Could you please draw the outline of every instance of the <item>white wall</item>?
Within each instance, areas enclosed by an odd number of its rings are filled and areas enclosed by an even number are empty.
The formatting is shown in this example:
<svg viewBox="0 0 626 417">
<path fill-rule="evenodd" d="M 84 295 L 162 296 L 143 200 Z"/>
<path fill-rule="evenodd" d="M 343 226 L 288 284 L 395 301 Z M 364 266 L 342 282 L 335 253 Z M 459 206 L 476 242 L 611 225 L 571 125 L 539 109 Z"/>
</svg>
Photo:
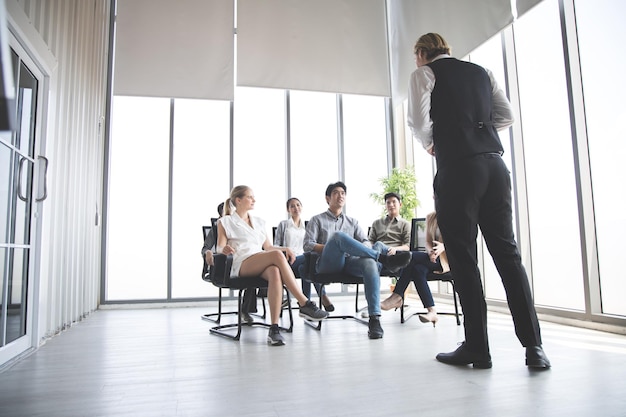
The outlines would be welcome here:
<svg viewBox="0 0 626 417">
<path fill-rule="evenodd" d="M 104 155 L 103 145 L 106 102 L 108 53 L 109 0 L 63 0 L 57 1 L 35 0 L 23 1 L 7 0 L 7 6 L 9 29 L 44 74 L 45 79 L 40 88 L 44 90 L 44 102 L 39 152 L 50 160 L 48 175 L 48 196 L 40 212 L 41 256 L 32 280 L 36 297 L 31 305 L 38 317 L 34 331 L 37 344 L 87 316 L 97 308 L 99 299 L 102 178 Z"/>
</svg>

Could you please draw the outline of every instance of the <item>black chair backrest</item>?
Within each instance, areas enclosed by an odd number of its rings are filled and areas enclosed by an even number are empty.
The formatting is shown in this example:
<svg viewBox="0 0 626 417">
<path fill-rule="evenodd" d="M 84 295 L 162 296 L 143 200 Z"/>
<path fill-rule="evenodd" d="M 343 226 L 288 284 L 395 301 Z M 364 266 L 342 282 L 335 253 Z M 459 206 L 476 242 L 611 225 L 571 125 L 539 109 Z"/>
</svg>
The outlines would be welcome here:
<svg viewBox="0 0 626 417">
<path fill-rule="evenodd" d="M 426 218 L 413 218 L 411 225 L 411 232 L 410 251 L 426 251 Z"/>
<path fill-rule="evenodd" d="M 202 226 L 203 236 L 203 241 L 205 240 L 209 233 L 212 228 L 212 226 Z"/>
</svg>

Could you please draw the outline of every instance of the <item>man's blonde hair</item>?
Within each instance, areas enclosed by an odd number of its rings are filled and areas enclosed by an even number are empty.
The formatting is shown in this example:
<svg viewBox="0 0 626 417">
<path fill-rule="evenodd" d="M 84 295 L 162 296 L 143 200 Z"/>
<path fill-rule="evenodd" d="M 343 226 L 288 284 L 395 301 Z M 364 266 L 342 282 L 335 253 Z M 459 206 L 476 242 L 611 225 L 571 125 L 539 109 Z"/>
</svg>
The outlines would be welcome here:
<svg viewBox="0 0 626 417">
<path fill-rule="evenodd" d="M 430 60 L 441 54 L 446 54 L 450 55 L 451 51 L 450 47 L 442 36 L 436 33 L 428 33 L 421 36 L 416 43 L 414 47 L 414 54 L 417 55 L 420 50 L 424 51 L 426 55 L 426 58 Z"/>
</svg>

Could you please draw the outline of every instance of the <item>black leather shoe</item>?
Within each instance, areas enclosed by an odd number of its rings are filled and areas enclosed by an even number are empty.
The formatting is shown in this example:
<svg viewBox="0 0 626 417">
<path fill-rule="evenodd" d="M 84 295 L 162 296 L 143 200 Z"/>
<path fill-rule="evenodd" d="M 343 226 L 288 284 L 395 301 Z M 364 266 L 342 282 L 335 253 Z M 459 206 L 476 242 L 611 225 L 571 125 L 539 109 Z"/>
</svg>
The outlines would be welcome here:
<svg viewBox="0 0 626 417">
<path fill-rule="evenodd" d="M 406 267 L 410 263 L 411 259 L 411 252 L 407 251 L 399 251 L 394 255 L 379 255 L 379 262 L 388 270 L 393 273 L 397 272 Z"/>
<path fill-rule="evenodd" d="M 530 368 L 543 369 L 547 369 L 551 367 L 551 364 L 541 346 L 532 346 L 530 347 L 526 347 L 526 365 Z"/>
<path fill-rule="evenodd" d="M 378 316 L 373 316 L 369 318 L 368 329 L 368 337 L 371 339 L 378 339 L 383 337 L 384 332 L 380 324 L 380 321 Z"/>
<path fill-rule="evenodd" d="M 465 365 L 472 364 L 474 368 L 487 369 L 492 367 L 492 362 L 489 354 L 482 354 L 469 351 L 466 347 L 465 342 L 463 342 L 460 347 L 453 352 L 445 353 L 440 353 L 435 357 L 440 362 L 452 365 Z"/>
</svg>

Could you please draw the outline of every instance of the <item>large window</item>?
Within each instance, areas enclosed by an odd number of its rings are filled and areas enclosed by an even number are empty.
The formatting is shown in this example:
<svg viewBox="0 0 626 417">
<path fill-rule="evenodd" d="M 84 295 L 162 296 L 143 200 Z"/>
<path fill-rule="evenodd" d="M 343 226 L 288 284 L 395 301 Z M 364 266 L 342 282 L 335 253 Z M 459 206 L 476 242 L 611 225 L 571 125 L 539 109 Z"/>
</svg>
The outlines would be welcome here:
<svg viewBox="0 0 626 417">
<path fill-rule="evenodd" d="M 324 194 L 327 185 L 340 180 L 337 126 L 337 94 L 316 92 L 290 91 L 290 111 L 291 181 L 291 195 L 299 198 L 303 205 L 303 217 L 307 219 L 328 209 Z M 284 219 L 287 213 L 283 207 Z"/>
<path fill-rule="evenodd" d="M 381 193 L 380 178 L 388 175 L 385 109 L 385 98 L 343 95 L 343 122 L 346 181 L 346 185 L 349 191 L 347 201 L 346 210 L 349 215 L 356 218 L 366 233 L 369 226 L 381 215 L 383 207 L 377 204 L 370 198 L 370 193 Z"/>
<path fill-rule="evenodd" d="M 271 241 L 271 226 L 277 226 L 279 221 L 283 219 L 285 210 L 284 206 L 286 190 L 286 175 L 285 164 L 287 159 L 285 151 L 285 99 L 283 90 L 238 87 L 235 92 L 234 121 L 234 164 L 233 169 L 234 185 L 246 185 L 252 187 L 256 200 L 255 209 L 252 215 L 262 218 L 266 223 L 268 235 Z"/>
<path fill-rule="evenodd" d="M 506 92 L 506 83 L 502 50 L 501 35 L 496 35 L 482 45 L 470 54 L 469 60 L 491 71 L 499 87 Z M 501 300 L 505 300 L 506 296 L 502 282 L 484 241 L 480 237 L 481 246 L 479 250 L 482 255 L 482 273 L 485 290 L 485 295 L 488 299 Z M 500 139 L 504 150 L 503 159 L 510 171 L 513 172 L 509 129 L 499 131 Z M 513 199 L 513 206 L 517 203 Z M 514 216 L 513 221 L 515 225 L 516 220 Z"/>
<path fill-rule="evenodd" d="M 288 197 L 295 196 L 303 201 L 305 219 L 327 210 L 324 194 L 327 185 L 341 178 L 339 144 L 344 143 L 343 163 L 350 193 L 348 214 L 358 218 L 365 231 L 381 210 L 368 196 L 378 189 L 378 178 L 387 174 L 385 105 L 383 97 L 343 96 L 343 136 L 338 128 L 337 94 L 304 92 L 240 87 L 236 89 L 231 133 L 231 104 L 219 101 L 115 97 L 113 118 L 109 215 L 106 301 L 179 299 L 215 296 L 218 290 L 200 279 L 201 226 L 210 224 L 210 218 L 217 216 L 216 206 L 228 197 L 231 185 L 245 184 L 253 189 L 257 201 L 253 214 L 264 219 L 271 240 L 271 228 L 287 217 L 285 202 Z M 361 147 L 368 150 L 368 157 L 363 157 Z"/>
<path fill-rule="evenodd" d="M 174 107 L 172 190 L 172 230 L 171 258 L 172 298 L 186 298 L 217 294 L 217 288 L 200 280 L 201 262 L 201 233 L 203 225 L 210 225 L 211 217 L 218 217 L 217 206 L 227 198 L 229 191 L 230 102 L 201 100 L 180 100 L 176 99 Z"/>
<path fill-rule="evenodd" d="M 544 0 L 514 24 L 519 80 L 519 88 L 525 158 L 532 261 L 535 304 L 571 309 L 584 310 L 584 303 L 581 246 L 572 139 L 564 58 L 560 25 L 558 0 Z"/>
<path fill-rule="evenodd" d="M 112 113 L 113 124 L 111 133 L 109 201 L 108 214 L 107 276 L 105 296 L 106 300 L 143 299 L 164 299 L 167 295 L 168 247 L 168 206 L 170 99 L 114 97 Z"/>
<path fill-rule="evenodd" d="M 626 291 L 623 268 L 623 240 L 626 233 L 626 212 L 624 208 L 625 199 L 622 187 L 626 180 L 626 173 L 621 167 L 626 159 L 626 129 L 623 124 L 626 114 L 626 107 L 623 98 L 626 94 L 626 85 L 623 81 L 623 69 L 626 65 L 626 58 L 620 51 L 626 35 L 623 19 L 626 11 L 626 3 L 615 0 L 577 1 L 575 3 L 586 118 L 593 191 L 603 313 L 626 315 L 626 304 L 623 299 Z"/>
</svg>

